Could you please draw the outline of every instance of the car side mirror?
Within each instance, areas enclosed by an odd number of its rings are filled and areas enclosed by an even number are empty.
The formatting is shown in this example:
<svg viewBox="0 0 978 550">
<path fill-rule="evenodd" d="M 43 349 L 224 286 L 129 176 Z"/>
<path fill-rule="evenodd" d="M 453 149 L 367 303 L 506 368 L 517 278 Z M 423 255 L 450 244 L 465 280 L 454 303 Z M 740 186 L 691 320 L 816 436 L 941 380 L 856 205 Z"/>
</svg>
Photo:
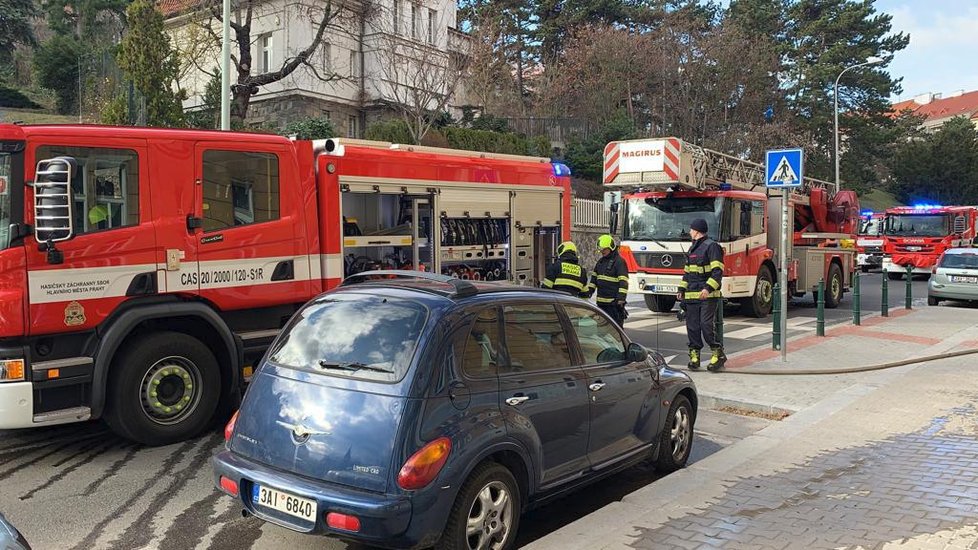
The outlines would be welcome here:
<svg viewBox="0 0 978 550">
<path fill-rule="evenodd" d="M 626 350 L 626 357 L 629 362 L 633 363 L 644 362 L 648 356 L 648 352 L 642 345 L 635 343 L 631 343 Z"/>
<path fill-rule="evenodd" d="M 71 182 L 77 169 L 76 160 L 70 157 L 56 157 L 39 161 L 35 172 L 34 193 L 35 226 L 34 233 L 42 251 L 46 251 L 49 264 L 60 264 L 63 260 L 63 255 L 55 248 L 55 243 L 69 240 L 74 237 L 74 201 L 72 195 Z"/>
</svg>

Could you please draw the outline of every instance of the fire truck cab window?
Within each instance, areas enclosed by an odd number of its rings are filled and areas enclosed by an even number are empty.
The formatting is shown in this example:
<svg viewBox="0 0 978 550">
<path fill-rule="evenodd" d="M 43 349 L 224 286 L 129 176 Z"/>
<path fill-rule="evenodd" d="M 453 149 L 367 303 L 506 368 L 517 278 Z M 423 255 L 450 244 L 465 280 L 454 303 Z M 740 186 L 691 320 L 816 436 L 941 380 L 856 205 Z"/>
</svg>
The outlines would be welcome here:
<svg viewBox="0 0 978 550">
<path fill-rule="evenodd" d="M 205 231 L 218 231 L 240 226 L 271 221 L 279 219 L 279 159 L 274 153 L 210 150 L 203 153 L 203 214 Z"/>
<path fill-rule="evenodd" d="M 38 148 L 34 157 L 39 160 L 62 156 L 72 156 L 77 161 L 77 170 L 72 179 L 71 186 L 74 198 L 74 225 L 76 234 L 80 234 L 135 225 L 139 224 L 139 194 L 138 155 L 134 150 L 44 145 Z"/>
</svg>

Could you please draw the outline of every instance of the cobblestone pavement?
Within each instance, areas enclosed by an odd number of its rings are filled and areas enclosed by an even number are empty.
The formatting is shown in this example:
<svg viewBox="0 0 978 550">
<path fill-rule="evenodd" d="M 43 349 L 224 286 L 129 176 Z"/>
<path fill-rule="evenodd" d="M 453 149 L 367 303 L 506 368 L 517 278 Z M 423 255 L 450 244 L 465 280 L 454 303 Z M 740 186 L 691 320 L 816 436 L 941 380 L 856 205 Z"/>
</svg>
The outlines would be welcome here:
<svg viewBox="0 0 978 550">
<path fill-rule="evenodd" d="M 640 528 L 631 548 L 817 549 L 936 548 L 978 548 L 978 416 L 974 403 L 934 419 L 929 428 L 864 446 L 821 454 L 802 466 L 771 475 L 741 478 L 726 489 L 724 497 L 707 505 L 698 513 L 675 519 L 655 529 Z"/>
</svg>

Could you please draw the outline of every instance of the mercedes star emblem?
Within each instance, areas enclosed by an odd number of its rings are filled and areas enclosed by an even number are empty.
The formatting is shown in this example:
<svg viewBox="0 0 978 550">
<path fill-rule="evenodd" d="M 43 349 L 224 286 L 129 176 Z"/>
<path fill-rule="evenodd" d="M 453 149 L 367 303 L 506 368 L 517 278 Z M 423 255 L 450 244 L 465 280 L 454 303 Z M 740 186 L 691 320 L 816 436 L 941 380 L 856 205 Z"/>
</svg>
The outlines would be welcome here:
<svg viewBox="0 0 978 550">
<path fill-rule="evenodd" d="M 662 266 L 666 267 L 670 267 L 673 263 L 673 257 L 669 254 L 664 254 L 661 258 L 661 262 Z"/>
</svg>

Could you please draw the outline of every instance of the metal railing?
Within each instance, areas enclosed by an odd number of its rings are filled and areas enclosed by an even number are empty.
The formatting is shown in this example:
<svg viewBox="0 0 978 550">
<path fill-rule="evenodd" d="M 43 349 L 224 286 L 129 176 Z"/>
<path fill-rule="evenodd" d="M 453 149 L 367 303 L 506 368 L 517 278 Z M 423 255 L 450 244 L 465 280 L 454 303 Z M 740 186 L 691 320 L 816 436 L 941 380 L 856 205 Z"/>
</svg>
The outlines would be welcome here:
<svg viewBox="0 0 978 550">
<path fill-rule="evenodd" d="M 572 225 L 576 228 L 593 228 L 608 229 L 610 222 L 610 214 L 605 208 L 603 201 L 574 198 L 572 206 Z"/>
</svg>

